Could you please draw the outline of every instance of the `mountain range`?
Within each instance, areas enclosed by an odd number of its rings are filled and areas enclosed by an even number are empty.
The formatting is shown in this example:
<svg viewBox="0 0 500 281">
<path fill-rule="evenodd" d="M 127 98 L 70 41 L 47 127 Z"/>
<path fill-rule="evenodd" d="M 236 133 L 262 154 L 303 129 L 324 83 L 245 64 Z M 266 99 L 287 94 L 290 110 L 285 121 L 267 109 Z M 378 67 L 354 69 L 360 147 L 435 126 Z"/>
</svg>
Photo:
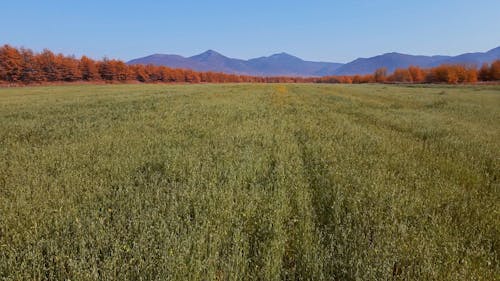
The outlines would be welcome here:
<svg viewBox="0 0 500 281">
<path fill-rule="evenodd" d="M 211 71 L 245 75 L 264 76 L 299 76 L 308 77 L 317 76 L 342 75 L 369 74 L 382 67 L 386 67 L 390 73 L 397 68 L 406 68 L 410 66 L 431 67 L 443 64 L 463 64 L 479 66 L 484 63 L 488 63 L 500 58 L 500 46 L 485 52 L 468 53 L 455 56 L 433 56 L 413 55 L 398 53 L 388 53 L 368 58 L 359 58 L 346 64 L 331 62 L 321 62 L 307 61 L 286 53 L 282 53 L 246 60 L 227 57 L 213 50 L 209 50 L 195 56 L 185 57 L 179 55 L 157 54 L 131 60 L 127 64 L 149 64 L 167 66 L 173 68 L 191 69 L 198 71 Z"/>
</svg>

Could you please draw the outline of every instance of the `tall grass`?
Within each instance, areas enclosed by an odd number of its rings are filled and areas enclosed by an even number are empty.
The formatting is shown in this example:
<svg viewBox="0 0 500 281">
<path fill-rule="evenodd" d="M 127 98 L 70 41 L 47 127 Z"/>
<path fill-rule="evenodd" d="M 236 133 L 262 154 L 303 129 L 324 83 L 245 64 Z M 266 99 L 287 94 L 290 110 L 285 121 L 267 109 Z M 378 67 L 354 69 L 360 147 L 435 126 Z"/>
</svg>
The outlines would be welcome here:
<svg viewBox="0 0 500 281">
<path fill-rule="evenodd" d="M 0 280 L 499 280 L 500 270 L 500 88 L 493 86 L 466 87 L 359 85 L 246 85 L 132 85 L 47 87 L 0 89 Z"/>
</svg>

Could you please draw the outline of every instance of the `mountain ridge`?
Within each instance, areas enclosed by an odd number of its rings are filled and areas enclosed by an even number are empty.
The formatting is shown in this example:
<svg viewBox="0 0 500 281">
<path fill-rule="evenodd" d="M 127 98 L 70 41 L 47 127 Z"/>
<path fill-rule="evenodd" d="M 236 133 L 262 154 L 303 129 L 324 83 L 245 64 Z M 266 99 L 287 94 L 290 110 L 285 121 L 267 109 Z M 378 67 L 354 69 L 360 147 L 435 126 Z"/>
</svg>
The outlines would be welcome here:
<svg viewBox="0 0 500 281">
<path fill-rule="evenodd" d="M 292 76 L 313 77 L 335 75 L 341 75 L 372 74 L 377 68 L 386 67 L 390 73 L 398 68 L 406 68 L 412 65 L 422 67 L 432 67 L 442 64 L 473 64 L 479 66 L 484 63 L 488 63 L 500 58 L 500 46 L 484 52 L 478 52 L 466 53 L 454 56 L 435 55 L 431 56 L 406 54 L 397 52 L 391 52 L 367 58 L 358 58 L 345 64 L 333 62 L 308 61 L 284 52 L 259 57 L 246 60 L 228 57 L 214 50 L 210 49 L 202 53 L 188 57 L 172 54 L 154 54 L 128 61 L 127 64 L 149 64 L 166 66 L 176 68 L 191 69 L 197 71 L 210 71 L 234 74 L 262 76 Z"/>
</svg>

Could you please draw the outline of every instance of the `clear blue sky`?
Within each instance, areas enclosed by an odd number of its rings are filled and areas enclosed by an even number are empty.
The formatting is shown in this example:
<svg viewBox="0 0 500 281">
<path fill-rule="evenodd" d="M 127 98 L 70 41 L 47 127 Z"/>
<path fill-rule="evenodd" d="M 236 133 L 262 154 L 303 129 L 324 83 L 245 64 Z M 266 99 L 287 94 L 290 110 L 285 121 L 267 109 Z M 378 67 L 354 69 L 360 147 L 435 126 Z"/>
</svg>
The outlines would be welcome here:
<svg viewBox="0 0 500 281">
<path fill-rule="evenodd" d="M 18 47 L 22 46 L 39 51 L 45 48 L 66 54 L 87 55 L 96 58 L 108 57 L 126 60 L 154 53 L 170 53 L 190 56 L 212 48 L 228 56 L 247 59 L 279 52 L 287 52 L 305 59 L 344 62 L 360 57 L 367 57 L 393 51 L 415 54 L 441 54 L 452 55 L 473 51 L 484 51 L 500 45 L 500 0 L 430 0 L 426 1 L 386 0 L 319 1 L 267 0 L 240 1 L 236 0 L 177 1 L 119 1 L 23 0 L 1 2 L 0 31 L 0 44 L 7 43 Z"/>
</svg>

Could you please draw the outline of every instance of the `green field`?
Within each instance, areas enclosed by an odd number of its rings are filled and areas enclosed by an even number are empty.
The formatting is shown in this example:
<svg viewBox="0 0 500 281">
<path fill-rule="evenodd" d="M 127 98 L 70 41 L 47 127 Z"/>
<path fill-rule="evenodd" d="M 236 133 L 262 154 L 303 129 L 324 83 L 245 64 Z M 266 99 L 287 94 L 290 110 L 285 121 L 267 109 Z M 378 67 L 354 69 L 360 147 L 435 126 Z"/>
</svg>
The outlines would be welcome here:
<svg viewBox="0 0 500 281">
<path fill-rule="evenodd" d="M 0 280 L 500 280 L 500 86 L 403 86 L 381 85 L 234 84 L 224 85 L 121 85 L 0 88 Z"/>
</svg>

